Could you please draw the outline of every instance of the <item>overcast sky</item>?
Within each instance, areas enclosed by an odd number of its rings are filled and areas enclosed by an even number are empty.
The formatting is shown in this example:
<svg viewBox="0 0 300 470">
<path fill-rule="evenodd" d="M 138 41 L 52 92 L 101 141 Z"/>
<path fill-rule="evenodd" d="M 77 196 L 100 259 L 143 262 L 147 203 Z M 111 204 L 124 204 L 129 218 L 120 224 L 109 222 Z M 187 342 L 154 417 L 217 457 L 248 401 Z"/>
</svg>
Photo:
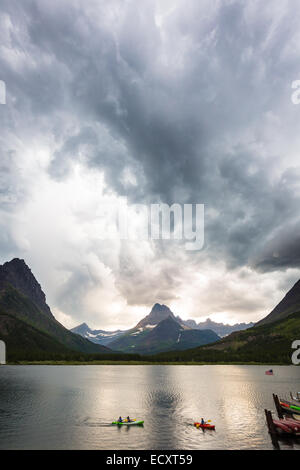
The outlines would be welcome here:
<svg viewBox="0 0 300 470">
<path fill-rule="evenodd" d="M 300 5 L 298 1 L 176 0 L 21 0 L 2 0 L 0 22 L 0 79 L 6 83 L 6 104 L 0 104 L 0 263 L 15 257 L 24 258 L 42 285 L 54 314 L 68 328 L 84 321 L 92 327 L 111 329 L 133 326 L 156 302 L 165 303 L 177 314 L 200 321 L 207 317 L 226 322 L 255 321 L 265 316 L 300 277 L 300 165 L 300 106 L 292 103 L 292 82 L 300 79 Z M 117 203 L 125 199 L 130 203 L 205 203 L 205 245 L 202 251 L 186 251 L 183 243 L 175 241 L 135 241 L 103 240 L 98 223 L 99 207 L 104 203 Z"/>
</svg>

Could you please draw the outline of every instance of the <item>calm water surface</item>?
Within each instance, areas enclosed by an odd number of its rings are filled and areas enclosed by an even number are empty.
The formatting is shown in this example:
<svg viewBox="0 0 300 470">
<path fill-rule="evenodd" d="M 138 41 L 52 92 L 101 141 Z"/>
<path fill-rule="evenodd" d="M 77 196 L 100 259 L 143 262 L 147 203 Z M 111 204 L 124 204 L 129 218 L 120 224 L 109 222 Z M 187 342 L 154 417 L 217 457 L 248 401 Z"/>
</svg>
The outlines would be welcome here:
<svg viewBox="0 0 300 470">
<path fill-rule="evenodd" d="M 300 368 L 292 366 L 273 367 L 274 377 L 265 375 L 266 366 L 140 366 L 0 366 L 0 449 L 241 449 L 273 449 L 265 423 L 264 408 L 274 409 L 272 391 L 287 397 L 290 391 L 300 391 Z M 109 424 L 120 415 L 128 415 L 146 420 L 143 427 L 118 427 Z M 191 424 L 202 417 L 212 420 L 216 427 L 216 432 L 198 430 Z M 280 447 L 300 450 L 300 442 L 280 441 Z"/>
</svg>

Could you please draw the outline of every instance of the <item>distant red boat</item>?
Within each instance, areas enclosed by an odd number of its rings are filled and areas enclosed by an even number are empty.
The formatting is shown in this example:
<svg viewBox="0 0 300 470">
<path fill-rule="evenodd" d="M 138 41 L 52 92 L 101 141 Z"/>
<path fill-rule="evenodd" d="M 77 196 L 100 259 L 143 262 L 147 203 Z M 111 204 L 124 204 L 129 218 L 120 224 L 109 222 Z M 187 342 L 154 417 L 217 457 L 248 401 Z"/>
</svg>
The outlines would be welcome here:
<svg viewBox="0 0 300 470">
<path fill-rule="evenodd" d="M 267 371 L 265 371 L 265 375 L 274 375 L 273 372 L 273 370 L 271 369 Z"/>
</svg>

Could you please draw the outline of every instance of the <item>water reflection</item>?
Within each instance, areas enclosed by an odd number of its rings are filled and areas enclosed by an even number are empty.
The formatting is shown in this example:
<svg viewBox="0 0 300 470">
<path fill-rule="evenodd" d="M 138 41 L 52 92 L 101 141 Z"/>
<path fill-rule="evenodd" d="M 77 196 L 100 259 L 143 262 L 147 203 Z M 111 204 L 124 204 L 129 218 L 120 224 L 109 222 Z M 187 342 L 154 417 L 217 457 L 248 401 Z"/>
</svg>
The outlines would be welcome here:
<svg viewBox="0 0 300 470">
<path fill-rule="evenodd" d="M 273 409 L 272 392 L 287 396 L 289 391 L 299 388 L 300 369 L 295 367 L 277 367 L 275 377 L 264 376 L 264 367 L 254 366 L 100 366 L 20 367 L 6 366 L 0 368 L 0 448 L 101 449 L 258 449 L 274 448 L 265 423 L 264 408 Z M 110 425 L 120 415 L 145 419 L 144 428 Z M 217 431 L 202 431 L 193 426 L 194 421 L 199 421 L 202 417 L 213 420 Z M 300 449 L 300 441 L 284 440 L 277 443 L 281 448 Z"/>
</svg>

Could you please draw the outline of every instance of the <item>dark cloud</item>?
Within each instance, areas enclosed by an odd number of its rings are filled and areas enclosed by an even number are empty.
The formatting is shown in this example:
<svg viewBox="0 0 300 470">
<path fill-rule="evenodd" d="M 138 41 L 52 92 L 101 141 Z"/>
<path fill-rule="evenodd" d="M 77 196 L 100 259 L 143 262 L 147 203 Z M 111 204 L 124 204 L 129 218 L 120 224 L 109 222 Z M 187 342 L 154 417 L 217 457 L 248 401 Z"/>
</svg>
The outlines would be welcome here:
<svg viewBox="0 0 300 470">
<path fill-rule="evenodd" d="M 284 3 L 271 9 L 260 0 L 246 4 L 239 1 L 225 2 L 175 2 L 167 8 L 165 2 L 110 1 L 67 2 L 30 0 L 22 2 L 2 1 L 2 24 L 5 52 L 0 59 L 2 77 L 7 83 L 9 117 L 0 117 L 10 141 L 6 151 L 15 152 L 13 134 L 27 147 L 32 137 L 44 138 L 51 155 L 45 169 L 54 181 L 62 184 L 72 177 L 75 163 L 104 175 L 107 188 L 120 196 L 127 196 L 131 202 L 204 203 L 207 211 L 205 251 L 184 258 L 197 272 L 206 261 L 225 263 L 230 271 L 248 266 L 259 271 L 274 271 L 300 267 L 299 242 L 297 235 L 299 197 L 297 159 L 299 109 L 290 102 L 290 84 L 298 76 L 299 50 L 297 36 L 300 21 L 293 4 Z M 119 263 L 112 268 L 118 287 L 129 303 L 148 303 L 153 292 L 163 301 L 176 298 L 176 292 L 183 280 L 170 262 L 174 256 L 174 246 L 156 243 L 153 247 L 155 260 L 164 260 L 150 278 L 142 275 L 136 260 L 123 262 L 134 257 L 129 247 L 121 246 Z M 5 163 L 2 167 L 0 194 L 10 194 L 9 185 L 28 192 L 28 185 Z M 86 285 L 76 272 L 58 301 L 61 306 L 69 298 L 76 285 Z M 141 279 L 139 288 L 132 289 L 128 283 Z M 8 235 L 3 233 L 2 251 L 6 250 Z"/>
<path fill-rule="evenodd" d="M 299 222 L 295 224 L 290 224 L 286 227 L 280 228 L 274 236 L 266 242 L 262 250 L 258 252 L 254 258 L 253 263 L 255 269 L 265 272 L 279 270 L 285 270 L 289 268 L 298 268 L 300 265 L 300 224 Z"/>
</svg>

